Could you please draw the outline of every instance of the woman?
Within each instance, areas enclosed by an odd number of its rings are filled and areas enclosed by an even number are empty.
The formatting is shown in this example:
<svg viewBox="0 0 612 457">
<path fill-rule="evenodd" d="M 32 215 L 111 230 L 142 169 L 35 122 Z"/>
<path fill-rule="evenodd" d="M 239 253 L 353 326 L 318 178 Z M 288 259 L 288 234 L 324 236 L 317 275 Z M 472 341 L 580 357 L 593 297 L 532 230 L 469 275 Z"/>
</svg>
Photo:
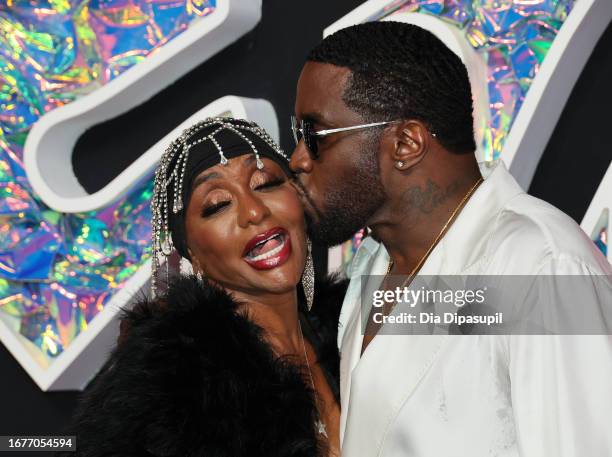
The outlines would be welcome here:
<svg viewBox="0 0 612 457">
<path fill-rule="evenodd" d="M 289 180 L 288 158 L 264 131 L 251 122 L 229 118 L 210 118 L 191 127 L 166 150 L 157 169 L 152 203 L 154 252 L 153 257 L 152 299 L 142 298 L 122 316 L 120 343 L 81 399 L 71 432 L 77 436 L 77 456 L 316 456 L 339 455 L 339 394 L 337 384 L 339 361 L 336 342 L 338 315 L 346 284 L 332 279 L 318 285 L 312 301 L 312 265 L 301 203 Z M 166 280 L 167 290 L 161 290 L 159 258 L 173 254 L 174 249 L 191 264 L 194 273 Z M 302 280 L 306 294 L 299 289 Z"/>
</svg>

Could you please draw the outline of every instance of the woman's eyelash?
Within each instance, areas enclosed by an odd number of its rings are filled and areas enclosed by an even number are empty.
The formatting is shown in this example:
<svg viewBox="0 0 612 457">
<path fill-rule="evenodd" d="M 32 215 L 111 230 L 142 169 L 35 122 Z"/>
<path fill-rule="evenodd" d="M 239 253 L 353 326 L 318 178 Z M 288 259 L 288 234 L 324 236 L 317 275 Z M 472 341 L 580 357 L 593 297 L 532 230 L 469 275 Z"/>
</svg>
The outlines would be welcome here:
<svg viewBox="0 0 612 457">
<path fill-rule="evenodd" d="M 284 179 L 278 178 L 276 178 L 260 185 L 255 188 L 257 190 L 273 187 L 278 186 L 284 183 Z"/>
<path fill-rule="evenodd" d="M 224 207 L 230 204 L 227 200 L 226 202 L 222 202 L 212 205 L 205 207 L 202 212 L 202 216 L 205 217 L 211 216 L 219 211 Z"/>
</svg>

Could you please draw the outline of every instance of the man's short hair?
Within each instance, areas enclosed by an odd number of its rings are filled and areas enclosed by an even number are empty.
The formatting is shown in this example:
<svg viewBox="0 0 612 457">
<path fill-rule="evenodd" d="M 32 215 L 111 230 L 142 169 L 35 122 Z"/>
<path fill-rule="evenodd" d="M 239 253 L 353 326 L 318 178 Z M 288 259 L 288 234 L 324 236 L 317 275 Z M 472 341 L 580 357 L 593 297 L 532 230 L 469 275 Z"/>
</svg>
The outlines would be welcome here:
<svg viewBox="0 0 612 457">
<path fill-rule="evenodd" d="M 415 25 L 397 22 L 369 22 L 342 29 L 326 38 L 310 52 L 307 60 L 349 68 L 352 73 L 346 85 L 342 98 L 347 106 L 369 121 L 383 121 L 399 119 L 416 119 L 426 124 L 445 148 L 456 153 L 467 153 L 475 151 L 472 96 L 467 70 L 460 58 L 432 33 Z"/>
</svg>

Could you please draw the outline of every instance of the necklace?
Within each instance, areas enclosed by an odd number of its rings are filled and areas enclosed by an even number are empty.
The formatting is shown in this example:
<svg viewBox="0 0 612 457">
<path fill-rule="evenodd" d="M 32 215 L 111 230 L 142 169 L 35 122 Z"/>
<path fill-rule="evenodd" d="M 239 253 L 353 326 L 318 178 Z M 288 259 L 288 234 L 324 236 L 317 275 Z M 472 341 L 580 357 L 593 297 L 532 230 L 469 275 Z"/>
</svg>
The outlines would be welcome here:
<svg viewBox="0 0 612 457">
<path fill-rule="evenodd" d="M 413 279 L 416 274 L 420 269 L 427 258 L 445 233 L 447 229 L 458 213 L 463 206 L 483 180 L 482 175 L 473 185 L 465 195 L 457 206 L 453 211 L 437 236 L 406 279 L 399 288 L 403 288 L 407 284 L 409 280 Z M 383 281 L 385 281 L 393 266 L 393 260 L 390 259 L 385 277 Z M 394 307 L 395 303 L 392 308 Z"/>
<path fill-rule="evenodd" d="M 318 396 L 316 391 L 312 374 L 307 353 L 305 345 L 304 340 L 301 324 L 298 317 L 298 322 L 300 333 L 301 341 L 308 370 L 310 380 L 313 392 L 315 399 L 315 406 L 317 410 L 317 418 L 315 422 L 316 429 L 318 434 L 322 434 L 325 438 L 329 438 L 328 437 L 325 425 L 320 418 L 319 414 L 318 405 Z"/>
</svg>

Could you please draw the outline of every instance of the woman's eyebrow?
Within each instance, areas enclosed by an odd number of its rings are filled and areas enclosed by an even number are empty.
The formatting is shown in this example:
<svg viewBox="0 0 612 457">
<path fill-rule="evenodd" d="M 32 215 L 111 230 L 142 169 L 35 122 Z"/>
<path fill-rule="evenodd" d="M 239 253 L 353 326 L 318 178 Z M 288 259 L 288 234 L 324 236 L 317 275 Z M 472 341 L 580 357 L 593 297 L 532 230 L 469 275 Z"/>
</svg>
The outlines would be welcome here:
<svg viewBox="0 0 612 457">
<path fill-rule="evenodd" d="M 215 172 L 211 173 L 210 173 L 203 175 L 198 176 L 194 181 L 193 185 L 192 186 L 192 191 L 196 189 L 198 186 L 211 179 L 217 179 L 219 178 L 219 174 Z"/>
<path fill-rule="evenodd" d="M 200 185 L 209 180 L 214 179 L 219 179 L 220 175 L 216 172 L 212 172 L 204 175 L 198 176 L 194 181 L 192 187 L 192 191 L 196 189 Z M 253 155 L 249 155 L 242 163 L 242 167 L 249 167 L 256 161 L 256 157 Z"/>
<path fill-rule="evenodd" d="M 256 160 L 256 159 L 255 155 L 249 155 L 242 163 L 243 167 L 250 167 Z"/>
</svg>

